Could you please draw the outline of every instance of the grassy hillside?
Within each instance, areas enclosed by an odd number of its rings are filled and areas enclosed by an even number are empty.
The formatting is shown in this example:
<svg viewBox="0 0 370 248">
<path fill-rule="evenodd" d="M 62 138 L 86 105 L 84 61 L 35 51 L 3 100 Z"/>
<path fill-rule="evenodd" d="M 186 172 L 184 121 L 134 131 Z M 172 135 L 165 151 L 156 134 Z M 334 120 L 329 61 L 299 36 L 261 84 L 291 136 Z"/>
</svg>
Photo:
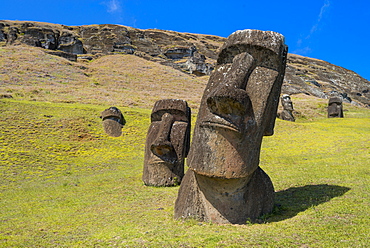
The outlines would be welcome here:
<svg viewBox="0 0 370 248">
<path fill-rule="evenodd" d="M 74 63 L 49 55 L 43 54 L 40 50 L 27 48 L 22 52 L 15 48 L 2 48 L 0 61 L 1 75 L 0 94 L 12 95 L 14 99 L 0 98 L 0 247 L 247 247 L 367 247 L 370 234 L 370 220 L 368 216 L 370 209 L 370 171 L 369 167 L 370 131 L 370 110 L 346 105 L 343 119 L 326 119 L 326 101 L 303 95 L 293 95 L 294 106 L 298 114 L 296 123 L 277 120 L 274 136 L 264 138 L 261 155 L 261 166 L 272 179 L 276 192 L 276 207 L 273 214 L 262 217 L 259 224 L 233 225 L 219 225 L 191 220 L 173 220 L 174 203 L 179 187 L 161 188 L 144 186 L 141 180 L 145 138 L 149 123 L 149 114 L 156 97 L 171 96 L 191 101 L 194 106 L 198 104 L 205 83 L 196 78 L 180 74 L 167 68 L 141 60 L 134 62 L 127 56 L 104 57 L 86 64 Z M 120 138 L 108 137 L 104 132 L 99 118 L 100 112 L 112 105 L 118 106 L 123 113 L 127 122 Z M 194 92 L 177 90 L 182 83 L 192 85 Z M 149 95 L 143 95 L 150 79 L 155 86 Z M 27 65 L 27 61 L 38 56 L 43 57 Z M 130 73 L 134 74 L 132 81 L 125 81 Z M 150 77 L 145 77 L 151 70 L 155 73 Z M 25 56 L 24 52 L 32 54 L 32 58 Z M 103 96 L 105 91 L 112 95 Z M 45 77 L 37 77 L 37 72 Z M 127 104 L 131 101 L 137 104 Z"/>
<path fill-rule="evenodd" d="M 55 102 L 115 105 L 145 108 L 151 108 L 156 100 L 167 98 L 179 98 L 188 101 L 190 107 L 197 108 L 204 88 L 209 77 L 197 77 L 180 72 L 172 68 L 131 55 L 112 55 L 99 58 L 90 62 L 80 63 L 71 62 L 66 59 L 44 53 L 42 49 L 25 46 L 0 47 L 0 94 L 11 94 L 14 99 L 20 99 Z"/>
</svg>

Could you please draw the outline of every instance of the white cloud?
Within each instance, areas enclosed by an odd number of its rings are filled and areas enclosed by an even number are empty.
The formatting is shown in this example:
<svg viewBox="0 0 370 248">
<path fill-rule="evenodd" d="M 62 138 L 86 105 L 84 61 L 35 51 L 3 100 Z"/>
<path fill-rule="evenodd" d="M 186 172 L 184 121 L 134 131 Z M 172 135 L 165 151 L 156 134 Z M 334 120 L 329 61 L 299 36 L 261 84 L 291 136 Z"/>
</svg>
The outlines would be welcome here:
<svg viewBox="0 0 370 248">
<path fill-rule="evenodd" d="M 303 38 L 298 39 L 297 43 L 296 44 L 297 48 L 294 52 L 303 54 L 307 54 L 311 52 L 313 50 L 306 44 L 308 43 L 309 45 L 309 41 L 312 35 L 319 31 L 319 28 L 324 20 L 325 14 L 331 5 L 330 0 L 324 0 L 324 3 L 320 9 L 320 10 L 319 14 L 315 23 L 311 28 L 308 34 L 305 38 L 301 39 Z M 301 47 L 301 46 L 306 46 L 302 48 Z"/>
<path fill-rule="evenodd" d="M 318 27 L 322 20 L 323 16 L 326 11 L 330 6 L 330 2 L 329 0 L 325 0 L 324 5 L 321 7 L 319 15 L 316 23 L 312 27 L 310 31 L 310 35 L 309 33 L 308 38 L 315 32 L 317 31 Z"/>
<path fill-rule="evenodd" d="M 309 46 L 305 46 L 307 47 L 297 49 L 293 51 L 294 54 L 305 55 L 306 55 L 312 52 L 312 50 Z"/>
<path fill-rule="evenodd" d="M 122 11 L 121 10 L 121 5 L 119 1 L 117 0 L 109 0 L 111 1 L 104 2 L 107 7 L 107 11 L 110 13 L 114 13 Z"/>
<path fill-rule="evenodd" d="M 330 7 L 330 1 L 328 0 L 326 0 L 324 4 L 321 8 L 320 13 L 318 18 L 318 22 L 320 22 L 322 18 L 324 13 L 326 10 L 327 9 Z"/>
</svg>

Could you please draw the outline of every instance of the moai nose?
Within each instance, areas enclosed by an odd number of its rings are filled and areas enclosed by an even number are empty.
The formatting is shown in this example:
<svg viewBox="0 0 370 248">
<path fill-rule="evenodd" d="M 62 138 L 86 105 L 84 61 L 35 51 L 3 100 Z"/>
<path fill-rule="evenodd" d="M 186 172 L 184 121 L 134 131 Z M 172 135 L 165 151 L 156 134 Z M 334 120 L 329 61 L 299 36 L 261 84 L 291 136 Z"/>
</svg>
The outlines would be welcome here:
<svg viewBox="0 0 370 248">
<path fill-rule="evenodd" d="M 170 141 L 170 134 L 172 125 L 174 121 L 174 117 L 171 114 L 167 113 L 162 116 L 160 127 L 158 134 L 156 138 L 152 144 L 150 150 L 156 155 L 161 157 L 162 156 L 173 153 L 174 149 Z"/>
</svg>

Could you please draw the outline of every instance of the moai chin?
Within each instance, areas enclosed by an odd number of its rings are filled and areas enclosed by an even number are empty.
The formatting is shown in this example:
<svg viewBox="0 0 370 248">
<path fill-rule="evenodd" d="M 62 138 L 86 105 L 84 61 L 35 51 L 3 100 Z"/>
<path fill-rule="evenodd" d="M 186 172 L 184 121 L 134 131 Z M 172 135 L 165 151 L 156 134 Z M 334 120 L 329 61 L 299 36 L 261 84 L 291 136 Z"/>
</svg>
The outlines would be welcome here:
<svg viewBox="0 0 370 248">
<path fill-rule="evenodd" d="M 104 131 L 109 135 L 113 137 L 117 137 L 121 136 L 122 132 L 122 129 L 126 122 L 121 112 L 118 108 L 114 107 L 110 107 L 102 112 L 100 118 L 102 118 Z"/>
<path fill-rule="evenodd" d="M 201 221 L 208 221 L 218 223 L 244 224 L 249 220 L 255 221 L 259 216 L 272 211 L 274 203 L 274 189 L 270 178 L 259 166 L 259 160 L 262 137 L 273 133 L 280 93 L 285 71 L 287 48 L 284 43 L 284 37 L 280 34 L 271 31 L 243 30 L 230 35 L 220 51 L 215 69 L 209 80 L 203 95 L 195 127 L 193 139 L 187 161 L 188 169 L 181 184 L 175 206 L 175 218 L 195 218 Z"/>
<path fill-rule="evenodd" d="M 164 99 L 156 102 L 153 108 L 151 116 L 151 123 L 147 135 L 145 151 L 144 166 L 142 179 L 145 185 L 152 186 L 174 186 L 180 184 L 184 174 L 184 160 L 188 153 L 190 144 L 191 111 L 186 101 L 177 99 Z"/>
<path fill-rule="evenodd" d="M 294 110 L 292 101 L 289 95 L 287 94 L 283 94 L 281 98 L 281 102 L 283 107 L 283 111 L 280 113 L 280 117 L 283 121 L 284 120 L 295 122 L 295 117 L 294 119 L 293 112 Z"/>
<path fill-rule="evenodd" d="M 328 110 L 328 118 L 341 118 L 345 117 L 343 115 L 342 98 L 338 96 L 333 96 L 329 98 L 328 107 L 327 112 Z"/>
</svg>

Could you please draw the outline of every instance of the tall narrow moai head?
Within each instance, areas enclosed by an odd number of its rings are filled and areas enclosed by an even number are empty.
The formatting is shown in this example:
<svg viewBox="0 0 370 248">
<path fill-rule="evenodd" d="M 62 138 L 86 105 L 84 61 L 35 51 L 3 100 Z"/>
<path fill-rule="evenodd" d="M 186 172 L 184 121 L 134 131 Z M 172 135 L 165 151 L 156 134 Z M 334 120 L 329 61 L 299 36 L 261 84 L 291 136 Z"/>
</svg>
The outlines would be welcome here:
<svg viewBox="0 0 370 248">
<path fill-rule="evenodd" d="M 189 168 L 180 187 L 178 197 L 175 204 L 175 218 L 194 218 L 207 222 L 243 224 L 249 219 L 254 220 L 259 216 L 272 211 L 274 199 L 274 191 L 272 183 L 268 176 L 259 166 L 259 160 L 262 137 L 273 134 L 280 93 L 285 71 L 287 48 L 284 43 L 284 37 L 280 34 L 268 31 L 250 30 L 243 30 L 231 34 L 221 49 L 215 68 L 204 91 L 194 131 L 193 139 L 187 161 Z"/>
<path fill-rule="evenodd" d="M 284 37 L 276 32 L 253 30 L 243 30 L 231 34 L 221 49 L 216 66 L 203 95 L 195 128 L 192 146 L 188 160 L 189 167 L 198 173 L 209 176 L 227 178 L 236 178 L 248 176 L 256 169 L 258 165 L 261 141 L 264 135 L 272 135 L 274 127 L 281 87 L 284 75 L 287 49 L 284 43 Z"/>
<path fill-rule="evenodd" d="M 291 98 L 288 94 L 284 94 L 283 96 L 282 94 L 281 101 L 282 105 L 284 110 L 293 111 L 294 111 L 293 104 Z"/>
<path fill-rule="evenodd" d="M 104 131 L 109 135 L 113 137 L 117 137 L 121 136 L 122 132 L 122 129 L 126 122 L 122 113 L 118 108 L 114 107 L 110 107 L 102 112 L 100 117 L 102 118 Z"/>
<path fill-rule="evenodd" d="M 328 118 L 344 118 L 343 113 L 342 98 L 338 96 L 333 96 L 329 98 L 328 107 Z"/>
<path fill-rule="evenodd" d="M 280 113 L 280 117 L 281 119 L 294 122 L 295 120 L 293 113 L 294 110 L 292 101 L 289 95 L 287 94 L 283 94 L 281 98 L 281 102 L 283 107 L 283 111 Z"/>
<path fill-rule="evenodd" d="M 190 141 L 191 111 L 186 102 L 187 101 L 176 99 L 164 99 L 156 102 L 153 108 L 151 116 L 151 123 L 147 135 L 144 164 L 143 180 L 146 185 L 157 186 L 172 186 L 180 183 L 184 174 L 184 159 L 189 151 Z"/>
</svg>

